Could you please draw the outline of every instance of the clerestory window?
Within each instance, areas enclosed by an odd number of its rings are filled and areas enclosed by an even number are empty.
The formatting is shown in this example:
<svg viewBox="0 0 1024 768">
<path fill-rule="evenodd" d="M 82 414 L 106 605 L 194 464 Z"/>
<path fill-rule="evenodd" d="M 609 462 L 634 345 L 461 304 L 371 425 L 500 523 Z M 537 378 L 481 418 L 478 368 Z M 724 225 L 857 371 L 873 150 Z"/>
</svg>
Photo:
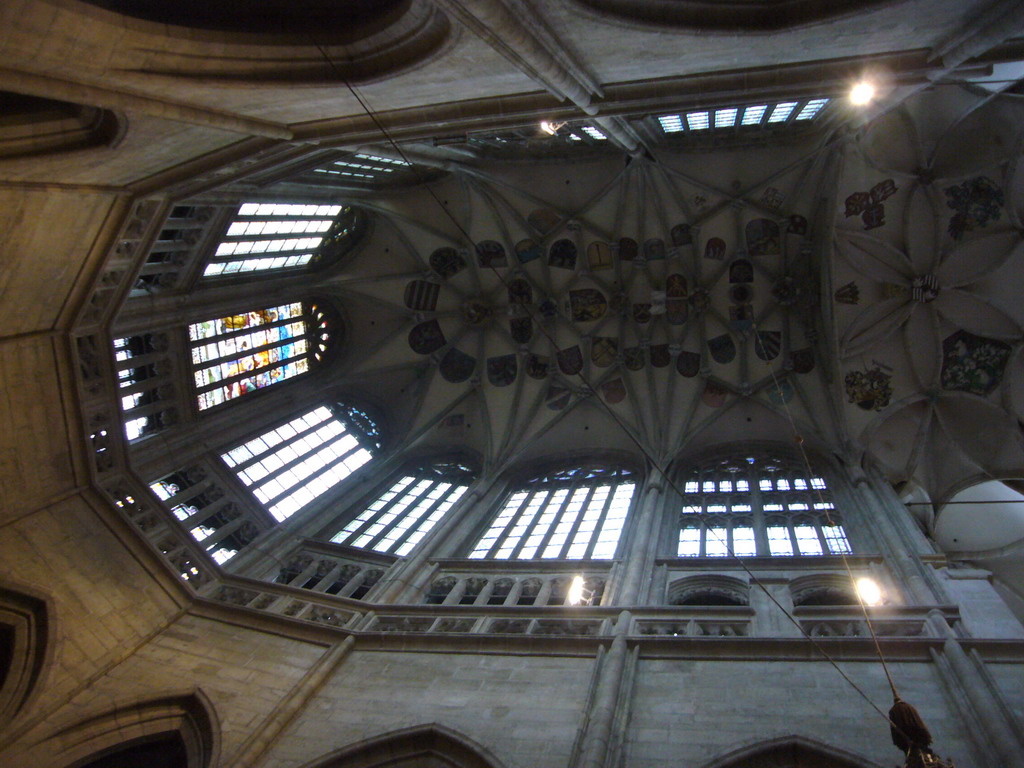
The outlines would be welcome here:
<svg viewBox="0 0 1024 768">
<path fill-rule="evenodd" d="M 613 559 L 630 508 L 637 482 L 635 473 L 623 468 L 585 466 L 554 472 L 536 477 L 521 485 L 510 493 L 494 520 L 469 554 L 473 559 Z"/>
<path fill-rule="evenodd" d="M 373 419 L 364 411 L 353 406 L 320 406 L 221 454 L 221 458 L 279 522 L 286 519 L 372 460 L 381 447 L 379 430 Z"/>
<path fill-rule="evenodd" d="M 404 474 L 364 510 L 351 520 L 331 540 L 349 546 L 372 549 L 381 552 L 405 555 L 443 518 L 468 489 L 476 474 L 468 467 L 459 463 L 437 463 L 422 465 Z"/>
<path fill-rule="evenodd" d="M 204 410 L 307 372 L 322 360 L 336 335 L 339 322 L 324 306 L 316 303 L 294 302 L 203 321 L 188 326 L 191 362 L 199 410 Z"/>
<path fill-rule="evenodd" d="M 817 97 L 777 101 L 769 100 L 761 103 L 721 106 L 714 109 L 698 109 L 685 112 L 665 114 L 656 117 L 664 134 L 685 134 L 720 131 L 724 129 L 745 131 L 757 126 L 773 128 L 788 125 L 796 126 L 814 121 L 830 103 L 831 99 L 827 97 Z"/>
<path fill-rule="evenodd" d="M 754 455 L 743 455 L 735 458 L 717 459 L 693 469 L 686 475 L 681 488 L 683 494 L 677 552 L 678 557 L 779 556 L 846 554 L 852 551 L 825 477 L 809 472 L 801 460 Z"/>
<path fill-rule="evenodd" d="M 358 214 L 353 208 L 339 205 L 246 202 L 241 205 L 203 270 L 203 278 L 210 278 L 276 270 L 311 267 L 322 261 L 335 258 L 350 247 L 358 233 Z"/>
</svg>

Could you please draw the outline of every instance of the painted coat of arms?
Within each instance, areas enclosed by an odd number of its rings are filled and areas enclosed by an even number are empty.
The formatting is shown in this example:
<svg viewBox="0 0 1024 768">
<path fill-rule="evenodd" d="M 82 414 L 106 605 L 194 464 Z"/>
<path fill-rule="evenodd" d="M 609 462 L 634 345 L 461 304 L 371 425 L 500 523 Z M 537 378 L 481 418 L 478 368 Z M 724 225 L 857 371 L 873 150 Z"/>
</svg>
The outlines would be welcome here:
<svg viewBox="0 0 1024 768">
<path fill-rule="evenodd" d="M 543 379 L 547 378 L 550 366 L 550 358 L 532 353 L 528 355 L 525 366 L 527 375 L 535 379 Z"/>
<path fill-rule="evenodd" d="M 960 330 L 947 337 L 943 342 L 943 359 L 941 371 L 941 384 L 943 389 L 963 391 L 983 396 L 990 394 L 1001 383 L 1011 351 L 1011 346 L 1001 341 L 972 334 L 964 330 Z"/>
<path fill-rule="evenodd" d="M 492 240 L 485 240 L 477 243 L 476 248 L 479 266 L 483 268 L 490 268 L 503 267 L 507 266 L 507 259 L 505 249 L 499 242 Z"/>
<path fill-rule="evenodd" d="M 573 320 L 577 322 L 590 322 L 598 320 L 606 314 L 608 305 L 607 300 L 601 292 L 593 288 L 576 289 L 569 292 L 570 309 Z"/>
<path fill-rule="evenodd" d="M 576 269 L 577 255 L 577 249 L 575 245 L 571 240 L 565 239 L 561 239 L 554 242 L 550 247 L 548 260 L 549 266 L 571 270 Z"/>
<path fill-rule="evenodd" d="M 488 379 L 493 386 L 501 387 L 509 385 L 515 380 L 518 368 L 517 359 L 515 353 L 501 356 L 489 358 L 487 361 L 487 373 Z"/>
<path fill-rule="evenodd" d="M 682 376 L 689 378 L 693 378 L 699 373 L 701 359 L 698 353 L 687 351 L 680 351 L 676 364 L 677 370 Z"/>
<path fill-rule="evenodd" d="M 999 221 L 1004 203 L 1004 192 L 991 178 L 980 176 L 949 187 L 944 190 L 947 198 L 947 206 L 957 213 L 949 219 L 948 230 L 951 237 L 956 240 L 962 239 L 964 233 L 981 227 L 992 221 Z"/>
<path fill-rule="evenodd" d="M 557 359 L 559 367 L 563 374 L 571 376 L 577 374 L 582 370 L 583 362 L 582 352 L 578 344 L 574 346 L 557 352 Z"/>
<path fill-rule="evenodd" d="M 416 325 L 409 333 L 408 342 L 413 351 L 425 355 L 430 354 L 446 345 L 446 340 L 442 330 L 437 320 L 431 320 Z"/>
<path fill-rule="evenodd" d="M 591 351 L 591 357 L 592 361 L 596 366 L 603 367 L 608 367 L 614 362 L 618 349 L 618 339 L 611 337 L 595 337 L 592 342 Z"/>
<path fill-rule="evenodd" d="M 855 404 L 863 410 L 872 411 L 879 411 L 889 405 L 893 392 L 893 388 L 891 382 L 892 376 L 877 366 L 863 371 L 857 370 L 849 371 L 844 378 L 845 387 L 849 403 Z"/>
<path fill-rule="evenodd" d="M 780 254 L 780 233 L 779 226 L 773 221 L 761 218 L 752 220 L 746 224 L 745 231 L 748 252 L 752 257 L 763 256 L 775 256 Z"/>
<path fill-rule="evenodd" d="M 463 258 L 454 248 L 448 247 L 443 247 L 435 250 L 429 258 L 430 267 L 442 277 L 446 279 L 456 274 L 466 267 L 466 262 Z"/>
<path fill-rule="evenodd" d="M 847 197 L 845 203 L 845 217 L 860 215 L 866 231 L 885 225 L 883 201 L 898 191 L 893 179 L 886 179 L 874 185 L 868 192 L 856 192 Z"/>
<path fill-rule="evenodd" d="M 440 364 L 440 371 L 443 378 L 450 383 L 461 383 L 470 378 L 476 368 L 476 359 L 458 349 L 453 347 L 443 357 Z"/>
</svg>

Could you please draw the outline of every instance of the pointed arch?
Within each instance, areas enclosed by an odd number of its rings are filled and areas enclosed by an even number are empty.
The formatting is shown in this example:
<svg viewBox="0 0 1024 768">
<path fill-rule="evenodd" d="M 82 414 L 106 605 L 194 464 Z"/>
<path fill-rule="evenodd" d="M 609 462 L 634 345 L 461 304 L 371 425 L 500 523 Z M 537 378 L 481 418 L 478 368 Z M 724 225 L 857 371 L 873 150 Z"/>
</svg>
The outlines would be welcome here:
<svg viewBox="0 0 1024 768">
<path fill-rule="evenodd" d="M 5 583 L 0 583 L 0 726 L 4 725 L 20 713 L 39 689 L 39 683 L 49 665 L 54 644 L 53 615 L 48 598 L 39 594 L 33 594 Z"/>
<path fill-rule="evenodd" d="M 757 742 L 733 750 L 705 764 L 702 768 L 880 768 L 879 764 L 862 756 L 803 736 L 793 734 Z"/>
<path fill-rule="evenodd" d="M 57 732 L 38 745 L 39 754 L 48 754 L 52 765 L 64 768 L 86 768 L 106 758 L 153 744 L 173 746 L 182 756 L 178 762 L 187 768 L 211 768 L 219 764 L 220 740 L 220 725 L 212 704 L 201 690 L 197 689 L 192 692 L 123 704 L 111 710 L 76 723 Z"/>
<path fill-rule="evenodd" d="M 386 766 L 390 768 L 504 768 L 503 764 L 488 750 L 460 733 L 436 723 L 431 723 L 395 731 L 355 743 L 342 748 L 325 757 L 306 764 L 303 768 L 375 768 Z"/>
</svg>

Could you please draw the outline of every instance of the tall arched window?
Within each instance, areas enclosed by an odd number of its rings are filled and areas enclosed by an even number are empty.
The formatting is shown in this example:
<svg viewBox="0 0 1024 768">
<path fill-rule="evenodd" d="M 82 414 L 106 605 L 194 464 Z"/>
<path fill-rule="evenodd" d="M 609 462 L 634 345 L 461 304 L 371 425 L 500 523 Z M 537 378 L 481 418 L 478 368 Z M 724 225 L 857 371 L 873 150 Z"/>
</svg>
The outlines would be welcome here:
<svg viewBox="0 0 1024 768">
<path fill-rule="evenodd" d="M 302 374 L 321 361 L 334 338 L 339 321 L 322 304 L 294 302 L 195 323 L 189 326 L 190 351 L 199 410 L 204 410 L 250 392 Z"/>
<path fill-rule="evenodd" d="M 242 203 L 204 269 L 204 278 L 310 266 L 329 258 L 334 258 L 349 247 L 357 232 L 358 213 L 350 207 L 338 205 L 270 203 Z"/>
<path fill-rule="evenodd" d="M 851 549 L 825 478 L 807 469 L 800 458 L 752 453 L 710 460 L 690 469 L 684 481 L 677 556 L 698 556 L 779 556 L 836 554 L 849 553 Z"/>
<path fill-rule="evenodd" d="M 563 559 L 611 559 L 614 555 L 636 487 L 636 477 L 632 471 L 621 468 L 587 466 L 558 471 L 536 477 L 518 487 L 509 495 L 495 519 L 470 553 L 469 558 L 520 559 L 542 558 Z"/>
<path fill-rule="evenodd" d="M 451 463 L 424 464 L 404 474 L 382 494 L 332 538 L 333 542 L 404 556 L 434 527 L 463 495 L 475 478 L 475 473 L 462 463 Z"/>
<path fill-rule="evenodd" d="M 370 461 L 380 448 L 380 434 L 375 422 L 362 409 L 341 405 L 333 407 L 321 406 L 287 422 L 222 454 L 221 458 L 278 521 L 284 520 L 346 478 L 352 473 Z"/>
</svg>

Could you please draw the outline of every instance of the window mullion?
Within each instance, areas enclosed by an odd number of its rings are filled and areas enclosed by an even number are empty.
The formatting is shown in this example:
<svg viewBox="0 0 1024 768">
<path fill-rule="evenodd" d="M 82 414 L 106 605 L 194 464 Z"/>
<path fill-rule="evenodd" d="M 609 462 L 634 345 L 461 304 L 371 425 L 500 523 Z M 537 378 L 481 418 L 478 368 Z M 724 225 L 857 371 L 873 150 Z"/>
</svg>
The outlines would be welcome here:
<svg viewBox="0 0 1024 768">
<path fill-rule="evenodd" d="M 400 516 L 395 517 L 389 524 L 385 525 L 382 529 L 371 541 L 367 543 L 366 547 L 372 549 L 403 519 L 412 513 L 412 512 L 418 505 L 437 485 L 438 481 L 434 480 L 428 482 L 425 488 L 407 505 Z M 417 484 L 422 482 L 428 479 L 420 477 L 413 481 Z M 379 519 L 380 515 L 376 517 Z"/>
<path fill-rule="evenodd" d="M 291 445 L 296 442 L 310 436 L 331 422 L 330 418 L 307 427 L 301 431 L 296 431 L 296 434 L 243 461 L 238 462 L 231 468 L 237 473 L 247 470 L 253 465 L 275 453 L 284 445 Z M 344 431 L 334 437 L 340 439 L 350 432 Z M 242 442 L 239 447 L 247 444 L 250 440 Z M 258 436 L 265 440 L 265 435 Z"/>
<path fill-rule="evenodd" d="M 619 485 L 620 481 L 616 480 L 609 487 L 609 491 L 593 530 L 584 555 L 584 559 L 590 559 L 599 536 L 603 529 L 604 524 Z"/>
<path fill-rule="evenodd" d="M 280 360 L 268 365 L 245 371 L 230 377 L 196 386 L 196 394 L 203 394 L 221 387 L 225 387 L 264 372 L 269 372 L 288 364 L 297 362 L 311 357 L 311 350 L 307 347 L 306 351 L 298 355 Z M 201 368 L 196 368 L 193 373 L 202 373 L 208 366 Z M 306 336 L 289 339 L 290 344 Z M 254 351 L 260 351 L 265 348 L 261 347 Z"/>
<path fill-rule="evenodd" d="M 308 318 L 303 310 L 298 315 L 282 318 L 269 322 L 262 322 L 256 325 L 228 331 L 219 332 L 211 336 L 206 336 L 194 339 L 189 338 L 190 347 L 204 346 L 212 343 L 235 338 L 260 330 L 275 328 L 295 322 L 308 322 Z M 206 322 L 215 322 L 225 318 L 216 318 Z M 260 311 L 264 311 L 268 309 L 275 309 L 279 307 L 267 307 Z M 244 315 L 250 314 L 248 311 L 237 314 Z M 281 306 L 291 306 L 286 304 Z"/>
<path fill-rule="evenodd" d="M 197 373 L 222 364 L 234 362 L 242 358 L 290 344 L 303 339 L 309 340 L 310 336 L 308 323 L 302 320 L 305 330 L 301 334 L 277 340 L 260 346 L 234 352 L 220 357 L 207 360 L 197 363 L 193 363 L 194 371 Z M 247 373 L 251 373 L 264 369 L 261 367 Z"/>
<path fill-rule="evenodd" d="M 326 473 L 360 450 L 361 446 L 357 443 L 352 449 L 322 466 L 315 474 L 300 479 L 273 497 L 268 499 L 265 503 L 268 508 L 278 503 L 282 497 L 289 495 L 293 488 L 300 482 L 308 482 Z M 335 440 L 321 445 L 297 457 L 287 464 L 260 479 L 252 484 L 253 489 L 259 489 L 271 479 L 275 479 L 282 474 L 329 445 L 333 445 L 341 435 L 337 435 Z"/>
<path fill-rule="evenodd" d="M 354 541 L 394 506 L 408 495 L 408 487 L 415 485 L 415 480 L 399 493 L 397 493 L 378 510 L 377 510 L 364 521 L 359 526 L 346 536 L 345 542 Z"/>
<path fill-rule="evenodd" d="M 750 496 L 751 516 L 755 539 L 755 550 L 758 556 L 767 556 L 771 554 L 767 531 L 766 517 L 763 509 L 764 497 L 760 488 L 759 479 L 754 465 L 750 465 L 748 473 L 748 482 L 750 490 Z"/>
<path fill-rule="evenodd" d="M 524 514 L 531 500 L 539 493 L 547 493 L 542 490 L 540 491 L 532 491 L 527 494 L 516 508 L 515 512 L 497 538 L 494 544 L 485 556 L 490 557 L 497 553 L 508 539 L 517 522 Z M 499 516 L 505 508 L 499 511 Z"/>
<path fill-rule="evenodd" d="M 586 515 L 588 509 L 597 487 L 595 484 L 591 484 L 585 497 L 579 509 L 576 514 L 576 518 L 567 534 L 566 538 L 558 557 L 565 558 L 573 544 L 573 540 Z"/>
<path fill-rule="evenodd" d="M 459 486 L 457 483 L 451 483 L 449 488 L 444 492 L 430 505 L 419 515 L 409 523 L 405 530 L 394 542 L 388 551 L 395 551 L 401 548 L 404 543 L 418 530 L 419 526 L 435 512 L 440 506 L 446 502 Z M 430 489 L 436 488 L 442 482 L 449 482 L 442 480 L 436 480 Z M 395 525 L 391 527 L 392 531 L 404 518 L 401 518 L 395 521 Z"/>
<path fill-rule="evenodd" d="M 555 492 L 555 489 L 549 489 L 542 507 L 538 507 L 526 530 L 524 531 L 514 549 L 510 554 L 510 559 L 517 559 L 533 532 L 539 524 Z M 545 537 L 544 541 L 546 541 L 553 526 L 549 526 L 548 533 Z M 540 546 L 535 550 L 535 554 L 541 551 Z"/>
<path fill-rule="evenodd" d="M 541 541 L 535 551 L 535 556 L 543 557 L 543 553 L 565 512 L 567 506 L 570 502 L 578 486 L 578 481 L 574 480 L 570 485 L 567 493 L 547 528 Z M 534 521 L 535 526 L 539 521 L 540 515 Z M 524 536 L 524 542 L 528 537 Z"/>
</svg>

